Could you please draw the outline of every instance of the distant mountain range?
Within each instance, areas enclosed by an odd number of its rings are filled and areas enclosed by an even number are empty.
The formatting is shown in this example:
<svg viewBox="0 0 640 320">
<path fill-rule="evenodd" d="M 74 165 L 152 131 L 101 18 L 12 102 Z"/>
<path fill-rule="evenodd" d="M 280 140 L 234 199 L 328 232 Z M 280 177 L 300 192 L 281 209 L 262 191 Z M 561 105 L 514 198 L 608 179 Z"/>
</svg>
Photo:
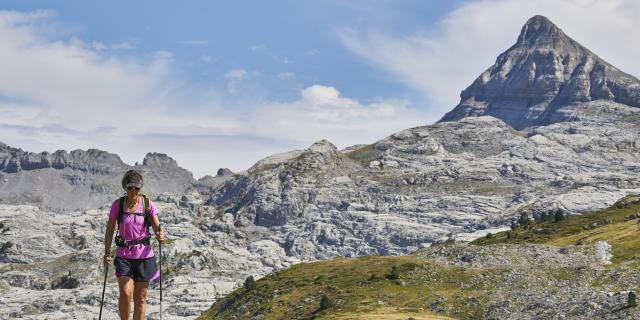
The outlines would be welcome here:
<svg viewBox="0 0 640 320">
<path fill-rule="evenodd" d="M 233 173 L 227 169 L 220 169 L 216 177 L 206 176 L 197 181 L 189 171 L 178 166 L 177 162 L 165 154 L 148 152 L 141 164 L 129 165 L 124 163 L 118 155 L 96 149 L 67 151 L 59 150 L 53 153 L 44 152 L 38 153 L 26 152 L 19 148 L 12 147 L 0 142 L 0 203 L 31 204 L 56 211 L 80 210 L 98 207 L 122 195 L 124 191 L 121 186 L 121 179 L 125 171 L 134 168 L 142 172 L 145 178 L 144 192 L 154 195 L 165 192 L 181 194 L 190 188 L 195 188 L 205 193 Z"/>
</svg>

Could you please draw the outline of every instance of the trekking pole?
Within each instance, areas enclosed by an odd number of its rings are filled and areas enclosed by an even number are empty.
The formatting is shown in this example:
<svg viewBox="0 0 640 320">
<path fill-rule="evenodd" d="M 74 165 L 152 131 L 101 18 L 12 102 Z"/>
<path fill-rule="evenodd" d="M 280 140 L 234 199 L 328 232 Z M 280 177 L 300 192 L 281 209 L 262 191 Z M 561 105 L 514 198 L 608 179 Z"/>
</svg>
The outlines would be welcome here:
<svg viewBox="0 0 640 320">
<path fill-rule="evenodd" d="M 160 241 L 158 241 L 159 245 L 159 250 L 160 262 L 159 267 L 160 273 L 159 278 L 160 276 L 160 320 L 162 320 L 162 242 Z M 159 231 L 163 231 L 162 230 L 161 226 L 158 227 Z"/>
<path fill-rule="evenodd" d="M 104 278 L 102 295 L 100 308 L 99 319 L 100 320 L 101 320 L 102 311 L 103 307 L 104 295 L 105 293 L 106 283 L 108 271 L 108 264 L 104 264 L 105 268 Z"/>
</svg>

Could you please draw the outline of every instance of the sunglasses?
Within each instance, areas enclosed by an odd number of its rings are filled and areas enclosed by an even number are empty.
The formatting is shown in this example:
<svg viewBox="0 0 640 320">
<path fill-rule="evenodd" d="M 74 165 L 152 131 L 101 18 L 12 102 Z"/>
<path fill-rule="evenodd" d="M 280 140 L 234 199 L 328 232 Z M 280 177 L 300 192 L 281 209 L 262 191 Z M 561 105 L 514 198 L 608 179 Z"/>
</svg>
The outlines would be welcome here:
<svg viewBox="0 0 640 320">
<path fill-rule="evenodd" d="M 134 191 L 140 191 L 141 188 L 137 187 L 127 187 L 126 189 L 130 191 L 136 190 Z"/>
</svg>

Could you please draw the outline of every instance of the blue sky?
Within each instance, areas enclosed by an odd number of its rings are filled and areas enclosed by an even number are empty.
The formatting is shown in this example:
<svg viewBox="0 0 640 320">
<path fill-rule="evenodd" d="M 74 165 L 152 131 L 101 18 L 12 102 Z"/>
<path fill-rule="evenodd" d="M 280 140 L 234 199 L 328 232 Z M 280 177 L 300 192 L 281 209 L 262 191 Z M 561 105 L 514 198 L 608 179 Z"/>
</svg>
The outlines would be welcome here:
<svg viewBox="0 0 640 320">
<path fill-rule="evenodd" d="M 639 30 L 640 5 L 630 0 L 595 1 L 579 0 L 380 1 L 188 1 L 179 3 L 166 1 L 23 1 L 0 2 L 0 113 L 0 141 L 32 152 L 97 148 L 119 154 L 126 163 L 141 161 L 147 151 L 165 152 L 199 177 L 226 166 L 235 171 L 246 169 L 258 160 L 275 153 L 307 147 L 316 140 L 328 139 L 340 149 L 355 144 L 371 143 L 397 131 L 434 122 L 458 103 L 458 94 L 496 60 L 496 56 L 514 43 L 522 25 L 534 14 L 544 14 L 568 34 L 622 70 L 638 76 L 640 47 L 627 39 Z"/>
<path fill-rule="evenodd" d="M 441 1 L 421 2 L 401 0 L 397 1 L 188 1 L 178 4 L 171 1 L 147 1 L 108 1 L 102 2 L 80 1 L 4 1 L 1 6 L 6 9 L 30 12 L 37 10 L 53 10 L 58 17 L 48 22 L 56 25 L 56 33 L 51 38 L 63 40 L 72 36 L 80 37 L 82 41 L 129 45 L 113 54 L 139 57 L 159 51 L 167 51 L 173 55 L 174 65 L 189 86 L 203 87 L 224 85 L 227 81 L 224 75 L 233 70 L 245 70 L 257 73 L 266 99 L 295 100 L 302 88 L 319 83 L 326 83 L 339 88 L 344 95 L 364 101 L 380 98 L 404 96 L 417 97 L 419 93 L 379 74 L 376 70 L 353 54 L 343 45 L 337 35 L 343 29 L 379 28 L 399 32 L 414 32 L 416 27 L 426 30 L 462 1 Z"/>
</svg>

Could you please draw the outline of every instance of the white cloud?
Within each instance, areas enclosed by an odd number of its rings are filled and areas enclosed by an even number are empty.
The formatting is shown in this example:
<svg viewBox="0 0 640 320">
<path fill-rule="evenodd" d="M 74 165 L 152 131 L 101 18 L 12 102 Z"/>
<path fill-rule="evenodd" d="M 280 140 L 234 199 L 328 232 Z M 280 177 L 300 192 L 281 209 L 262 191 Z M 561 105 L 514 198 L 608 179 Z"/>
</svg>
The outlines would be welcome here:
<svg viewBox="0 0 640 320">
<path fill-rule="evenodd" d="M 296 78 L 294 73 L 290 72 L 282 72 L 277 75 L 278 79 L 283 80 L 292 80 Z"/>
<path fill-rule="evenodd" d="M 314 85 L 302 90 L 300 99 L 290 102 L 272 102 L 258 109 L 252 118 L 252 125 L 261 136 L 275 137 L 293 137 L 297 140 L 304 141 L 316 141 L 322 139 L 328 139 L 341 148 L 356 144 L 373 142 L 397 131 L 411 127 L 425 124 L 425 120 L 429 115 L 411 108 L 407 101 L 395 100 L 380 101 L 368 104 L 363 104 L 355 100 L 343 97 L 336 88 L 322 85 Z"/>
<path fill-rule="evenodd" d="M 52 14 L 23 14 L 12 12 L 0 12 L 0 59 L 3 71 L 0 75 L 0 94 L 22 101 L 23 105 L 13 105 L 15 110 L 23 109 L 26 105 L 39 111 L 30 120 L 32 125 L 40 126 L 63 120 L 77 128 L 88 129 L 97 122 L 105 122 L 118 121 L 128 123 L 146 108 L 150 108 L 149 97 L 162 90 L 162 86 L 156 79 L 163 78 L 167 71 L 164 66 L 153 61 L 147 65 L 110 58 L 91 49 L 76 38 L 72 38 L 68 43 L 44 40 L 36 25 L 37 20 L 49 18 Z M 118 111 L 127 111 L 134 117 L 122 118 Z"/>
<path fill-rule="evenodd" d="M 640 3 L 633 0 L 594 1 L 586 0 L 484 0 L 466 3 L 450 13 L 437 26 L 436 30 L 424 30 L 408 35 L 399 35 L 377 30 L 358 32 L 351 30 L 342 30 L 339 35 L 344 44 L 352 51 L 365 58 L 374 65 L 390 73 L 408 85 L 423 92 L 429 101 L 431 110 L 443 115 L 459 102 L 459 93 L 494 62 L 497 56 L 514 44 L 521 29 L 527 19 L 537 14 L 547 16 L 570 36 L 609 62 L 626 72 L 636 76 L 640 75 L 640 42 L 630 40 L 640 27 Z"/>
<path fill-rule="evenodd" d="M 129 50 L 133 49 L 133 45 L 128 42 L 122 42 L 118 43 L 108 44 L 98 41 L 93 41 L 90 45 L 91 49 L 96 51 L 109 50 Z"/>
<path fill-rule="evenodd" d="M 315 56 L 321 53 L 320 52 L 320 51 L 316 49 L 310 49 L 305 52 L 306 55 L 311 56 Z"/>
<path fill-rule="evenodd" d="M 236 69 L 230 71 L 223 76 L 228 80 L 227 85 L 227 92 L 230 94 L 234 95 L 238 93 L 240 84 L 246 77 L 248 73 L 246 70 L 242 69 Z"/>
<path fill-rule="evenodd" d="M 130 163 L 141 160 L 145 153 L 152 150 L 145 147 L 144 142 L 134 138 L 150 131 L 192 133 L 206 127 L 221 133 L 239 130 L 238 122 L 223 116 L 212 117 L 219 106 L 209 104 L 203 105 L 191 112 L 182 113 L 178 111 L 189 102 L 177 92 L 180 85 L 172 80 L 171 62 L 173 55 L 166 51 L 153 52 L 146 61 L 126 60 L 104 52 L 107 46 L 96 43 L 86 43 L 74 36 L 65 42 L 49 40 L 41 26 L 54 17 L 54 13 L 42 11 L 27 13 L 1 11 L 0 16 L 0 61 L 3 71 L 0 75 L 0 141 L 32 151 L 59 149 L 98 148 L 117 153 Z M 194 168 L 200 175 L 205 168 Z M 96 130 L 96 128 L 113 128 L 113 130 Z"/>
<path fill-rule="evenodd" d="M 173 53 L 170 52 L 165 50 L 160 50 L 152 53 L 152 57 L 156 60 L 161 61 L 169 61 L 174 59 L 174 57 Z"/>
<path fill-rule="evenodd" d="M 257 44 L 249 47 L 249 51 L 266 56 L 279 63 L 286 64 L 293 63 L 292 59 L 288 57 L 281 54 L 277 53 L 277 50 L 274 50 L 263 44 Z"/>
<path fill-rule="evenodd" d="M 206 55 L 202 55 L 201 57 L 200 55 L 200 60 L 205 63 L 209 63 L 213 62 L 213 58 L 212 60 L 211 56 Z"/>
<path fill-rule="evenodd" d="M 355 102 L 344 98 L 340 98 L 338 90 L 333 87 L 324 86 L 320 85 L 313 85 L 303 90 L 301 93 L 303 100 L 311 105 L 319 105 L 336 106 L 344 108 L 348 107 L 351 105 L 355 104 Z"/>
<path fill-rule="evenodd" d="M 225 74 L 225 78 L 232 80 L 241 80 L 247 75 L 247 71 L 242 69 L 234 69 L 236 70 L 232 70 Z"/>
<path fill-rule="evenodd" d="M 207 45 L 209 42 L 205 40 L 184 40 L 179 42 L 183 44 L 194 45 Z"/>
<path fill-rule="evenodd" d="M 228 167 L 236 171 L 245 169 L 262 157 L 296 148 L 306 147 L 316 140 L 329 139 L 340 147 L 361 143 L 368 143 L 409 126 L 421 124 L 424 116 L 411 108 L 406 101 L 380 101 L 366 104 L 344 97 L 334 87 L 315 85 L 304 89 L 296 101 L 276 102 L 264 99 L 258 84 L 259 72 L 242 69 L 231 70 L 225 76 L 227 88 L 209 88 L 201 91 L 181 82 L 180 71 L 174 69 L 174 54 L 161 50 L 136 59 L 118 57 L 105 43 L 87 42 L 73 36 L 66 41 L 50 40 L 41 26 L 56 15 L 51 12 L 24 13 L 0 11 L 0 114 L 0 141 L 32 152 L 96 148 L 119 154 L 124 161 L 129 163 L 140 162 L 145 154 L 151 151 L 167 153 L 197 176 L 214 173 L 220 167 Z M 232 99 L 226 90 L 233 91 Z"/>
<path fill-rule="evenodd" d="M 34 119 L 38 117 L 41 112 L 39 108 L 23 104 L 18 103 L 4 102 L 0 102 L 0 113 L 2 116 L 1 124 L 14 125 L 29 125 Z"/>
<path fill-rule="evenodd" d="M 121 42 L 117 43 L 111 44 L 107 47 L 113 50 L 129 50 L 134 48 L 134 47 L 131 43 L 127 42 Z"/>
</svg>

